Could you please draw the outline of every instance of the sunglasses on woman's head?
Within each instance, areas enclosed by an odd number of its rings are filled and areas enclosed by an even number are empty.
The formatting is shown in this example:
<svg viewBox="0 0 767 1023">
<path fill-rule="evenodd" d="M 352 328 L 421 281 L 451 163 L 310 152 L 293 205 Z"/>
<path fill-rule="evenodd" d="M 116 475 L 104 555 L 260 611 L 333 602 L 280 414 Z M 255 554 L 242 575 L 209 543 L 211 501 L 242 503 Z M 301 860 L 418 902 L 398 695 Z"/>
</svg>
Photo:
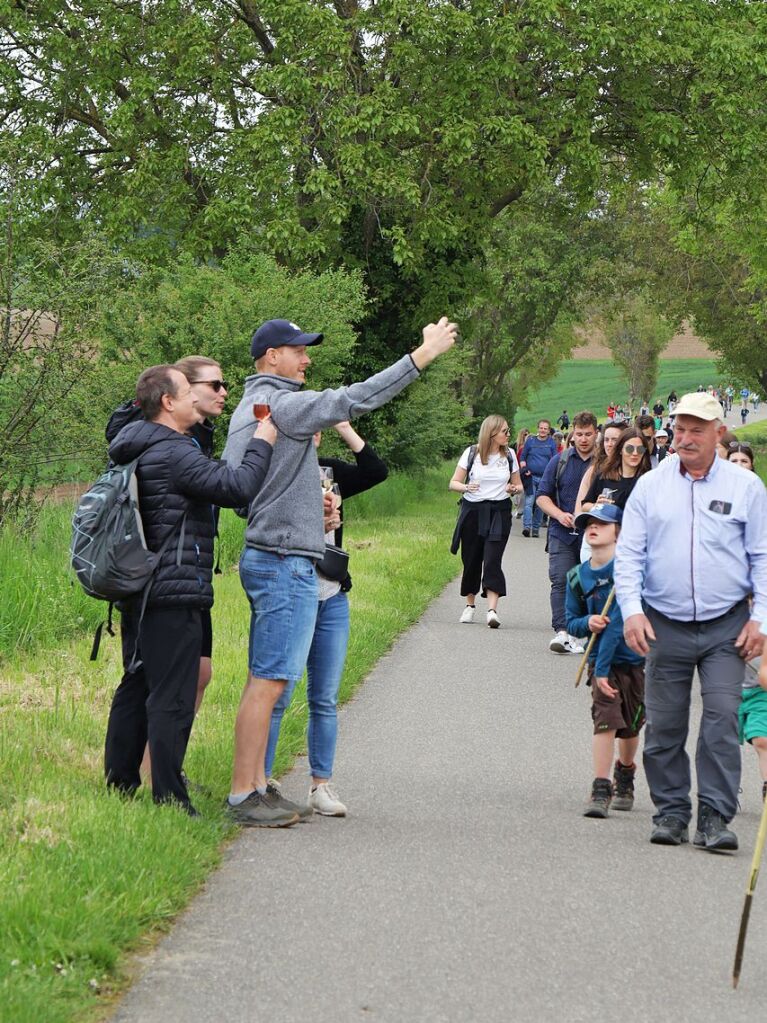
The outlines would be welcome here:
<svg viewBox="0 0 767 1023">
<path fill-rule="evenodd" d="M 202 380 L 192 382 L 194 383 L 201 383 L 211 387 L 217 394 L 223 389 L 229 391 L 229 384 L 225 381 L 216 379 L 218 380 Z"/>
</svg>

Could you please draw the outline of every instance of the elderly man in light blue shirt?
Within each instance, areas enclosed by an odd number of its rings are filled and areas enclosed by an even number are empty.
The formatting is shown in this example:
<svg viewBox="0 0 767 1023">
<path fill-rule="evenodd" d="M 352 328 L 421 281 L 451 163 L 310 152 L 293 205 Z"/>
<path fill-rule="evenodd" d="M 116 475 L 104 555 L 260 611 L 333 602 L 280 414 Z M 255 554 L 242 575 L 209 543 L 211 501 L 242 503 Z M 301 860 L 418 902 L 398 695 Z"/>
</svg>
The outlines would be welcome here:
<svg viewBox="0 0 767 1023">
<path fill-rule="evenodd" d="M 761 651 L 760 623 L 767 618 L 767 492 L 757 475 L 718 457 L 715 444 L 724 431 L 719 401 L 704 393 L 685 395 L 676 408 L 675 449 L 680 457 L 664 460 L 658 468 L 640 478 L 626 506 L 615 561 L 615 589 L 623 617 L 625 640 L 634 651 L 646 657 L 646 728 L 644 766 L 656 811 L 650 842 L 674 846 L 688 841 L 688 824 L 692 815 L 689 759 L 686 753 L 692 678 L 697 667 L 701 685 L 703 712 L 696 754 L 698 814 L 694 845 L 713 851 L 737 850 L 737 838 L 727 825 L 736 813 L 741 764 L 738 736 L 738 711 L 746 661 Z"/>
</svg>

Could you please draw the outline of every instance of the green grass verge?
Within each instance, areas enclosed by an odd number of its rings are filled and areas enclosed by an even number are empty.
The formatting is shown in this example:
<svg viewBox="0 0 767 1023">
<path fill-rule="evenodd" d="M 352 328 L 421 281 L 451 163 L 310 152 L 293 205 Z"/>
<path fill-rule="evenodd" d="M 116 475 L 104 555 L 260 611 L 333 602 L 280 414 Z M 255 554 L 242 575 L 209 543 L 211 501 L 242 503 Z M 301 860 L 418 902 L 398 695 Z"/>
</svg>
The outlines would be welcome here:
<svg viewBox="0 0 767 1023">
<path fill-rule="evenodd" d="M 767 486 L 767 419 L 749 426 L 738 428 L 735 432 L 739 438 L 753 446 L 756 470 Z"/>
<path fill-rule="evenodd" d="M 15 1023 L 59 1023 L 104 1015 L 109 999 L 126 984 L 126 951 L 138 949 L 167 927 L 218 861 L 224 839 L 232 833 L 220 808 L 229 783 L 234 719 L 246 670 L 248 610 L 233 561 L 240 548 L 243 524 L 228 514 L 222 521 L 223 549 L 228 567 L 217 581 L 214 614 L 214 678 L 195 726 L 186 766 L 191 777 L 209 788 L 214 795 L 194 797 L 203 818 L 197 822 L 170 808 L 156 808 L 144 790 L 132 803 L 105 793 L 101 772 L 103 739 L 110 698 L 120 676 L 119 641 L 108 641 L 97 664 L 88 663 L 89 637 L 6 659 L 0 674 L 0 757 L 4 775 L 0 791 L 0 1018 Z M 349 501 L 346 534 L 353 576 L 351 644 L 341 692 L 345 701 L 403 629 L 416 621 L 429 602 L 456 573 L 460 564 L 447 550 L 456 512 L 454 497 L 445 488 L 453 467 L 443 466 L 422 475 L 417 481 L 396 477 L 370 493 Z M 277 766 L 281 772 L 304 747 L 306 705 L 303 688 L 298 691 L 284 721 Z M 28 547 L 18 540 L 16 571 L 30 573 Z M 339 749 L 339 776 L 343 775 L 343 748 Z"/>
<path fill-rule="evenodd" d="M 574 413 L 586 409 L 593 411 L 600 420 L 606 418 L 606 408 L 611 401 L 621 402 L 626 400 L 626 385 L 618 367 L 611 360 L 571 360 L 562 363 L 555 377 L 536 392 L 525 406 L 518 409 L 515 416 L 516 431 L 526 425 L 531 430 L 540 418 L 550 418 L 554 423 L 565 408 L 572 419 Z M 657 391 L 665 406 L 667 396 L 673 388 L 679 395 L 696 390 L 699 384 L 707 386 L 720 379 L 713 360 L 689 359 L 685 360 L 661 360 Z"/>
</svg>

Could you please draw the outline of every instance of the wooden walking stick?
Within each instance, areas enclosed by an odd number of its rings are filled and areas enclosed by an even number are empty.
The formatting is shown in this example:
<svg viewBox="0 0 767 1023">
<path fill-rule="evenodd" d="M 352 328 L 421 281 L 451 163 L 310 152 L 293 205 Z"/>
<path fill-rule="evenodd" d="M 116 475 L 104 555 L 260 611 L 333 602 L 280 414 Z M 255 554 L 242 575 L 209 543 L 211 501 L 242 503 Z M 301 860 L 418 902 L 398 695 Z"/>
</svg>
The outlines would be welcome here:
<svg viewBox="0 0 767 1023">
<path fill-rule="evenodd" d="M 767 833 L 767 801 L 765 801 L 763 809 L 752 860 L 741 918 L 733 969 L 732 980 L 733 988 L 737 988 L 740 975 L 751 905 L 758 878 L 760 863 Z"/>
<path fill-rule="evenodd" d="M 575 683 L 576 688 L 580 685 L 583 673 L 587 665 L 589 656 L 597 637 L 598 633 L 592 633 L 587 646 L 586 650 L 580 663 Z M 601 612 L 602 616 L 606 615 L 611 605 L 615 595 L 614 585 L 610 591 Z"/>
</svg>

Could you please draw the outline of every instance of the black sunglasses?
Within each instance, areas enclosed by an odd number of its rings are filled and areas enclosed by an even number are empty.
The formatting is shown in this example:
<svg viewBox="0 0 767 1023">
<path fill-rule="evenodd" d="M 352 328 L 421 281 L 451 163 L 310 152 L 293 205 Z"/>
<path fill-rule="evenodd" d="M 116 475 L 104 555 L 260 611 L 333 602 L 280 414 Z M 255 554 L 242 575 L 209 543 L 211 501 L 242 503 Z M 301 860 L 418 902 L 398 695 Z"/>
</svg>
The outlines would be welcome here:
<svg viewBox="0 0 767 1023">
<path fill-rule="evenodd" d="M 217 394 L 223 389 L 229 391 L 229 385 L 225 380 L 216 380 L 203 380 L 193 381 L 193 383 L 201 383 L 211 387 Z"/>
</svg>

